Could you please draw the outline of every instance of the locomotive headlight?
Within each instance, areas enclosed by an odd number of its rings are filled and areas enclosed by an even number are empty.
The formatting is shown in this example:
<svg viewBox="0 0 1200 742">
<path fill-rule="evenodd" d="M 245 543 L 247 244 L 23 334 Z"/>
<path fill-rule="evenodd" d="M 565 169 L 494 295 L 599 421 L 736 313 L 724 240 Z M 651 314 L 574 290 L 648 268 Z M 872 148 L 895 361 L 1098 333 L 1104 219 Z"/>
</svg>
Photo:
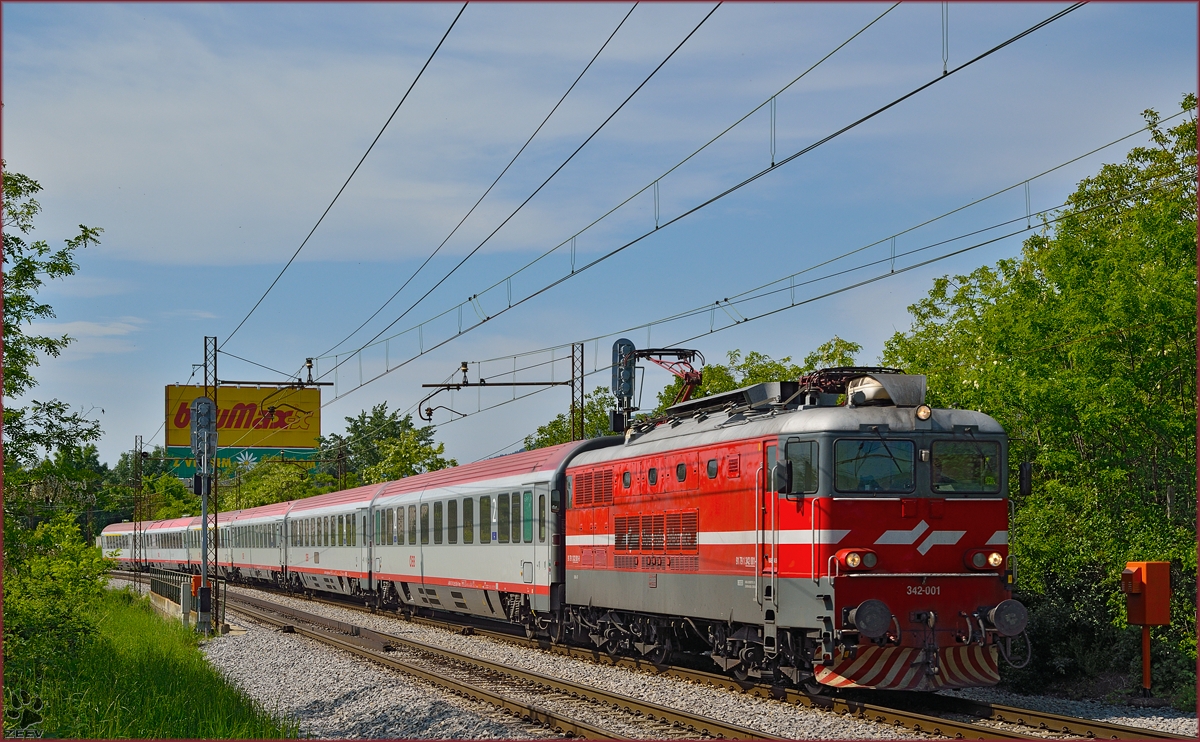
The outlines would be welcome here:
<svg viewBox="0 0 1200 742">
<path fill-rule="evenodd" d="M 1001 554 L 997 552 L 993 552 L 987 555 L 987 564 L 993 568 L 1000 567 L 1003 563 L 1003 558 Z"/>
<path fill-rule="evenodd" d="M 971 556 L 972 565 L 978 569 L 982 569 L 986 566 L 987 558 L 983 552 L 976 552 Z"/>
<path fill-rule="evenodd" d="M 851 568 L 856 568 L 860 566 L 862 562 L 862 558 L 857 552 L 852 552 L 846 555 L 846 564 Z"/>
<path fill-rule="evenodd" d="M 863 564 L 866 568 L 870 569 L 875 567 L 877 563 L 877 557 L 875 553 L 871 552 L 866 552 L 863 556 Z"/>
<path fill-rule="evenodd" d="M 916 418 L 923 421 L 930 419 L 932 412 L 931 408 L 927 405 L 922 404 L 916 408 Z"/>
</svg>

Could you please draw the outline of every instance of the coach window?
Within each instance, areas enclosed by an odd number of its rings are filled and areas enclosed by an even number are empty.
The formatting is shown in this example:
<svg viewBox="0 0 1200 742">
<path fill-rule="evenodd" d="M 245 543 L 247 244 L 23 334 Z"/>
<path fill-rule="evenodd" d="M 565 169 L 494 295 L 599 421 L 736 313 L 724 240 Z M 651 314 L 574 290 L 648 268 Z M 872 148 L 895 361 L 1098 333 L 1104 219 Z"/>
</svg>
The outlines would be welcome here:
<svg viewBox="0 0 1200 742">
<path fill-rule="evenodd" d="M 407 510 L 408 526 L 408 544 L 414 547 L 417 543 L 417 513 L 415 505 L 410 505 Z"/>
<path fill-rule="evenodd" d="M 454 499 L 448 501 L 446 505 L 447 511 L 446 515 L 447 519 L 447 539 L 450 544 L 458 544 L 458 501 Z"/>
<path fill-rule="evenodd" d="M 658 480 L 658 475 L 657 468 L 653 467 L 648 469 L 647 474 L 647 480 L 650 485 L 656 485 Z"/>
<path fill-rule="evenodd" d="M 676 465 L 675 473 L 677 482 L 682 482 L 686 481 L 687 467 L 686 463 L 680 463 Z"/>
<path fill-rule="evenodd" d="M 538 507 L 539 521 L 539 543 L 545 543 L 546 537 L 546 498 L 545 494 L 539 494 L 539 503 Z"/>
<path fill-rule="evenodd" d="M 463 499 L 462 507 L 463 523 L 463 544 L 472 544 L 474 540 L 474 525 L 473 521 L 474 513 L 474 503 L 473 499 L 468 497 Z"/>
<path fill-rule="evenodd" d="M 498 495 L 497 499 L 498 521 L 497 540 L 501 543 L 508 543 L 510 532 L 510 511 L 509 509 L 510 497 L 508 493 Z"/>
<path fill-rule="evenodd" d="M 523 509 L 523 531 L 522 535 L 524 543 L 532 543 L 534 535 L 533 495 L 531 491 L 524 491 L 522 501 Z"/>
<path fill-rule="evenodd" d="M 515 491 L 512 495 L 512 516 L 511 520 L 512 536 L 512 543 L 521 543 L 522 539 L 522 513 L 520 493 Z M 530 529 L 530 540 L 532 540 L 532 532 Z M 526 512 L 531 512 L 532 507 L 530 502 L 530 509 Z"/>
<path fill-rule="evenodd" d="M 479 498 L 479 543 L 486 544 L 491 542 L 492 502 L 491 496 L 483 496 Z"/>
<path fill-rule="evenodd" d="M 337 545 L 342 546 L 346 545 L 345 536 L 345 530 L 344 515 L 337 515 Z"/>
<path fill-rule="evenodd" d="M 384 530 L 382 536 L 382 543 L 389 545 L 396 543 L 395 532 L 396 524 L 395 522 L 396 512 L 389 508 L 385 511 L 384 526 Z"/>
<path fill-rule="evenodd" d="M 395 543 L 401 545 L 405 545 L 405 510 L 403 506 L 400 506 L 395 509 L 396 527 L 396 532 Z"/>
<path fill-rule="evenodd" d="M 333 541 L 333 518 L 330 516 L 323 516 L 323 545 L 327 547 L 331 546 Z"/>
<path fill-rule="evenodd" d="M 628 470 L 622 473 L 622 484 L 624 488 L 628 489 L 631 485 L 631 474 Z"/>
<path fill-rule="evenodd" d="M 420 542 L 423 546 L 429 544 L 429 503 L 422 503 L 420 506 Z"/>
<path fill-rule="evenodd" d="M 718 463 L 717 459 L 709 459 L 707 462 L 706 469 L 707 477 L 711 480 L 717 478 L 718 470 Z"/>
<path fill-rule="evenodd" d="M 835 444 L 836 487 L 840 492 L 903 493 L 912 492 L 914 488 L 913 473 L 914 443 L 908 440 L 875 438 L 867 439 L 838 440 Z"/>
<path fill-rule="evenodd" d="M 443 514 L 443 504 L 441 501 L 433 503 L 433 542 L 436 544 L 441 544 L 443 540 L 443 527 L 444 523 Z"/>
</svg>

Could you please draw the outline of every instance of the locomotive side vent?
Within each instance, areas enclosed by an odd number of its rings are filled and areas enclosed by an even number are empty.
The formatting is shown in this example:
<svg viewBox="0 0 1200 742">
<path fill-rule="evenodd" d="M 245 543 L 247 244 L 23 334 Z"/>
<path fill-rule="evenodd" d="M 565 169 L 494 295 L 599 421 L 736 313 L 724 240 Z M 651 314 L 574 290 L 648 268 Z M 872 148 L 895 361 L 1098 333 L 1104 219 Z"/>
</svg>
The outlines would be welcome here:
<svg viewBox="0 0 1200 742">
<path fill-rule="evenodd" d="M 574 484 L 574 504 L 581 506 L 606 505 L 613 503 L 613 469 L 607 469 L 582 472 L 576 476 Z"/>
<path fill-rule="evenodd" d="M 578 474 L 575 479 L 574 486 L 574 504 L 581 506 L 588 506 L 592 504 L 593 498 L 593 472 L 587 471 Z"/>
</svg>

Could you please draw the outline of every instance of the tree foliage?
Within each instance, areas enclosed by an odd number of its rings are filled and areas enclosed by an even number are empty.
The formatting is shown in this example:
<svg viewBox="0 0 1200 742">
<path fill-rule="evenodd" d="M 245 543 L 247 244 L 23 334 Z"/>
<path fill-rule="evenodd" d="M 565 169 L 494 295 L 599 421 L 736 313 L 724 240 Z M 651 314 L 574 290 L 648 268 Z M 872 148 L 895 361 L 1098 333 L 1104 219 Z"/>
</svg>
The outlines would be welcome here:
<svg viewBox="0 0 1200 742">
<path fill-rule="evenodd" d="M 388 412 L 386 401 L 353 417 L 346 417 L 346 434 L 332 434 L 320 438 L 321 457 L 324 461 L 318 472 L 336 480 L 344 472 L 348 486 L 354 486 L 365 481 L 363 477 L 367 468 L 380 466 L 386 450 L 391 450 L 394 466 L 405 445 L 419 458 L 426 455 L 426 461 L 432 463 L 440 451 L 429 458 L 429 454 L 439 446 L 434 441 L 435 428 L 431 425 L 420 427 L 415 425 L 410 414 L 403 414 L 397 410 Z M 385 441 L 410 441 L 395 450 L 396 446 L 386 446 Z M 420 464 L 415 458 L 412 465 L 418 469 Z"/>
<path fill-rule="evenodd" d="M 1178 654 L 1195 662 L 1196 508 L 1196 128 L 1194 115 L 1171 129 L 1161 128 L 1157 112 L 1144 112 L 1154 145 L 1132 149 L 1123 162 L 1104 165 L 1097 175 L 1082 180 L 1055 222 L 1024 242 L 1021 256 L 959 276 L 937 278 L 928 296 L 910 308 L 914 325 L 886 342 L 883 362 L 928 375 L 930 403 L 983 410 L 1001 421 L 1011 438 L 1011 462 L 1032 461 L 1037 485 L 1028 501 L 1018 498 L 1011 545 L 1021 567 L 1021 586 L 1034 609 L 1033 623 L 1039 658 L 1024 679 L 1065 677 L 1128 661 L 1137 651 L 1113 652 L 1114 642 L 1131 641 L 1124 634 L 1124 603 L 1118 591 L 1119 574 L 1127 560 L 1171 560 L 1175 584 L 1172 626 L 1156 635 Z M 1194 111 L 1195 97 L 1188 95 L 1182 108 Z"/>
<path fill-rule="evenodd" d="M 30 530 L 17 519 L 6 519 L 4 527 L 4 634 L 3 651 L 5 678 L 38 676 L 41 668 L 58 654 L 76 652 L 90 638 L 93 627 L 84 608 L 100 598 L 106 572 L 113 565 L 93 546 L 83 541 L 71 512 L 62 512 Z"/>
<path fill-rule="evenodd" d="M 4 307 L 3 318 L 4 357 L 3 390 L 5 401 L 3 424 L 6 474 L 20 466 L 36 465 L 40 452 L 97 439 L 100 434 L 98 422 L 70 409 L 69 405 L 58 400 L 41 401 L 33 400 L 25 407 L 15 406 L 13 400 L 26 394 L 37 385 L 32 371 L 40 364 L 40 356 L 57 357 L 72 340 L 67 336 L 48 336 L 29 334 L 27 330 L 32 322 L 55 317 L 53 307 L 37 299 L 37 293 L 47 280 L 67 278 L 79 269 L 74 255 L 79 249 L 98 244 L 102 229 L 79 225 L 79 234 L 65 241 L 64 246 L 54 251 L 45 240 L 29 241 L 40 206 L 34 196 L 43 189 L 38 182 L 20 173 L 3 172 L 3 221 L 2 240 L 4 273 L 3 294 Z"/>
<path fill-rule="evenodd" d="M 608 389 L 598 388 L 585 395 L 583 407 L 584 427 L 584 435 L 586 439 L 601 437 L 612 434 L 610 427 L 609 411 L 616 408 L 616 399 Z M 571 421 L 568 413 L 560 413 L 545 424 L 538 427 L 534 433 L 524 439 L 525 451 L 565 443 L 571 441 Z"/>
<path fill-rule="evenodd" d="M 376 463 L 368 466 L 361 472 L 361 480 L 364 485 L 394 480 L 458 465 L 456 459 L 444 457 L 444 444 L 432 442 L 432 425 L 425 428 L 412 428 L 401 431 L 399 435 L 380 442 L 377 448 L 379 459 Z"/>
</svg>

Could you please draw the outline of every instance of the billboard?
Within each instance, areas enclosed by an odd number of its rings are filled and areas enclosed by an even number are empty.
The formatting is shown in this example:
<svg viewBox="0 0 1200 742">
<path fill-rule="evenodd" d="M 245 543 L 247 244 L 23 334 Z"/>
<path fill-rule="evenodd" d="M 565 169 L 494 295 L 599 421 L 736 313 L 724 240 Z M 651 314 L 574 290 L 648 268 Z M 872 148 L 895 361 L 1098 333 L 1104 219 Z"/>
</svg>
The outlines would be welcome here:
<svg viewBox="0 0 1200 742">
<path fill-rule="evenodd" d="M 264 459 L 272 461 L 304 461 L 317 458 L 320 450 L 311 448 L 290 449 L 270 448 L 233 448 L 219 447 L 213 463 L 222 476 L 228 476 L 234 467 L 252 467 Z M 194 459 L 190 447 L 171 446 L 166 449 L 174 475 L 184 479 L 190 479 L 196 472 Z"/>
<path fill-rule="evenodd" d="M 217 394 L 218 410 L 217 428 L 219 445 L 222 449 L 267 448 L 277 451 L 281 449 L 317 448 L 320 431 L 320 393 L 318 388 L 286 387 L 248 387 L 220 386 Z M 191 401 L 205 392 L 202 386 L 170 385 L 166 387 L 166 446 L 190 447 Z"/>
</svg>

